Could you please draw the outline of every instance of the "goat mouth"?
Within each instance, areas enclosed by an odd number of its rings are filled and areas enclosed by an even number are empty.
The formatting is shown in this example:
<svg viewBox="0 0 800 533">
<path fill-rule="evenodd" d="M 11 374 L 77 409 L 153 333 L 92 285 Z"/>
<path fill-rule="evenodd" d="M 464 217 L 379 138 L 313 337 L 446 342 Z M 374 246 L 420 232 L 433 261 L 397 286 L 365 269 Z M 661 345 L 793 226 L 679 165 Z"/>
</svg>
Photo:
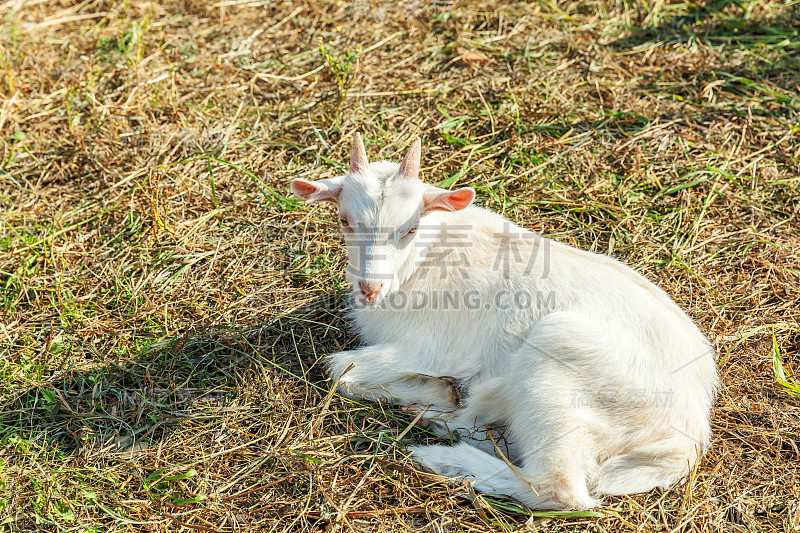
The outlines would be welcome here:
<svg viewBox="0 0 800 533">
<path fill-rule="evenodd" d="M 378 304 L 383 300 L 383 295 L 377 295 L 370 299 L 369 299 L 359 292 L 355 297 L 357 303 L 364 307 L 374 307 Z"/>
</svg>

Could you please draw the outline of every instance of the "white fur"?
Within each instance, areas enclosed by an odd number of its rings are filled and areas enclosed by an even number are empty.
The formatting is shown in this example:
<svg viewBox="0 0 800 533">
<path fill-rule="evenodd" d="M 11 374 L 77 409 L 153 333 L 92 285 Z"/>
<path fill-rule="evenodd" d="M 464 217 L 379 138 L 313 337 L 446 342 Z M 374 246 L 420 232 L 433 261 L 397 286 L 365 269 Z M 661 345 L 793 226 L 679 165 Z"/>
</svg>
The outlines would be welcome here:
<svg viewBox="0 0 800 533">
<path fill-rule="evenodd" d="M 472 206 L 449 211 L 447 202 L 449 193 L 398 172 L 399 165 L 380 161 L 336 179 L 341 191 L 334 200 L 358 228 L 345 236 L 350 263 L 346 277 L 353 283 L 355 304 L 352 316 L 365 344 L 364 348 L 327 355 L 325 362 L 333 379 L 342 375 L 342 393 L 405 405 L 431 406 L 431 417 L 441 435 L 459 435 L 461 442 L 455 446 L 412 446 L 416 461 L 444 475 L 475 480 L 477 490 L 507 494 L 532 507 L 559 509 L 594 507 L 603 495 L 636 493 L 669 486 L 687 473 L 710 443 L 710 412 L 718 382 L 713 350 L 702 333 L 671 299 L 643 276 L 610 257 L 585 252 L 536 235 L 487 210 Z M 360 305 L 358 280 L 384 279 L 385 283 L 373 305 Z M 452 376 L 466 393 L 463 403 L 456 405 L 443 381 L 424 377 Z M 399 235 L 421 215 L 419 231 L 405 238 Z M 516 469 L 498 457 L 501 451 Z"/>
</svg>

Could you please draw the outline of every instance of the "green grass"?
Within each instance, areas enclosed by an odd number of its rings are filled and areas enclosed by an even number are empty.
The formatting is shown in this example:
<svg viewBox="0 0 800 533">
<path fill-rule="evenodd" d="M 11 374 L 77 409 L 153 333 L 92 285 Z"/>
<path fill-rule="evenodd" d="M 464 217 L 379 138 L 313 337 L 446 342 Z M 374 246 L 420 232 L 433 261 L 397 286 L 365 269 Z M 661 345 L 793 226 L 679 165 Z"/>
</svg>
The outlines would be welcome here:
<svg viewBox="0 0 800 533">
<path fill-rule="evenodd" d="M 452 3 L 295 3 L 276 3 L 5 3 L 0 8 L 0 265 L 0 521 L 10 531 L 206 530 L 514 531 L 789 531 L 797 525 L 797 398 L 800 174 L 799 118 L 800 6 L 796 1 Z M 345 257 L 331 209 L 301 205 L 289 192 L 291 178 L 326 178 L 345 171 L 352 132 L 361 131 L 371 158 L 398 159 L 413 137 L 423 138 L 423 179 L 448 187 L 475 186 L 480 203 L 532 229 L 578 247 L 614 255 L 642 272 L 673 296 L 715 344 L 724 388 L 714 412 L 714 447 L 687 481 L 666 491 L 610 499 L 593 513 L 531 511 L 508 499 L 483 497 L 413 468 L 404 444 L 435 439 L 402 410 L 327 397 L 330 386 L 318 365 L 320 356 L 359 344 L 346 319 Z"/>
</svg>

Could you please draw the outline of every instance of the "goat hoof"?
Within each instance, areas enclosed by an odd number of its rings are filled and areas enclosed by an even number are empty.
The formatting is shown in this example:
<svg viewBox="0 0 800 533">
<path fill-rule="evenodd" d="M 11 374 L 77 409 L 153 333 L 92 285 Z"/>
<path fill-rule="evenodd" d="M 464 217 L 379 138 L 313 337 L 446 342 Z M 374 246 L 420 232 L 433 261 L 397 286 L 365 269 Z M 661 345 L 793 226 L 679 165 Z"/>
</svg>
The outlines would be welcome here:
<svg viewBox="0 0 800 533">
<path fill-rule="evenodd" d="M 403 406 L 402 405 L 401 410 L 415 416 L 419 415 L 423 410 L 423 408 L 415 404 Z M 433 420 L 424 417 L 419 419 L 416 423 L 417 426 L 424 428 L 428 428 L 435 424 Z"/>
<path fill-rule="evenodd" d="M 445 383 L 447 397 L 450 404 L 456 408 L 461 406 L 463 397 L 460 388 L 458 381 L 454 377 L 448 376 L 439 376 L 437 379 Z"/>
</svg>

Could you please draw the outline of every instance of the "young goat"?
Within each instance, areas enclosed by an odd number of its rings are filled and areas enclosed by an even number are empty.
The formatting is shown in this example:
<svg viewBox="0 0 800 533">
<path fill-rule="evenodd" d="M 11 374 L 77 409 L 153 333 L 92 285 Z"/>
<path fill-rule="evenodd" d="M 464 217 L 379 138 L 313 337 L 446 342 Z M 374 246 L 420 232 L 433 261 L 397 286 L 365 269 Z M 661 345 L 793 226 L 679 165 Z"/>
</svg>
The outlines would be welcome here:
<svg viewBox="0 0 800 533">
<path fill-rule="evenodd" d="M 313 182 L 295 178 L 291 189 L 307 202 L 328 201 L 338 205 L 349 261 L 347 276 L 354 289 L 353 317 L 365 347 L 326 356 L 325 364 L 344 395 L 426 409 L 433 428 L 441 434 L 460 437 L 456 446 L 411 446 L 415 460 L 444 476 L 474 479 L 476 490 L 506 494 L 534 508 L 581 509 L 595 507 L 603 494 L 618 495 L 666 488 L 688 472 L 710 444 L 710 412 L 718 383 L 713 351 L 704 335 L 668 296 L 644 277 L 610 257 L 582 251 L 539 236 L 490 211 L 471 206 L 475 193 L 470 187 L 449 192 L 419 181 L 421 143 L 416 139 L 400 165 L 389 162 L 369 163 L 360 136 L 356 134 L 352 148 L 350 171 L 344 176 Z"/>
</svg>

